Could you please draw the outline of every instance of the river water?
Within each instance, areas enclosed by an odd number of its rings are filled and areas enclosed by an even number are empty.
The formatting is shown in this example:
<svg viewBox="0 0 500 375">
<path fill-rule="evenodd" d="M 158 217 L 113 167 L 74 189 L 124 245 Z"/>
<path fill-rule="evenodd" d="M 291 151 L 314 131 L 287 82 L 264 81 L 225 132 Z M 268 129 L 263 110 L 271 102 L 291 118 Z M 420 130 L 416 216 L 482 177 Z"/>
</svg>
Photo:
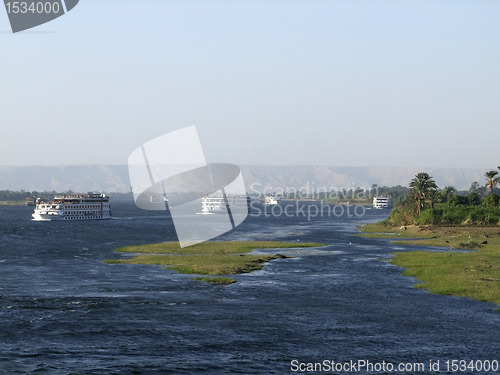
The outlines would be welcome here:
<svg viewBox="0 0 500 375">
<path fill-rule="evenodd" d="M 293 208 L 287 211 L 289 215 L 248 217 L 244 223 L 218 240 L 269 240 L 322 242 L 329 246 L 316 249 L 278 250 L 295 258 L 274 260 L 257 272 L 235 276 L 237 283 L 227 286 L 212 286 L 158 266 L 106 264 L 102 260 L 126 256 L 112 251 L 117 247 L 176 240 L 171 220 L 166 213 L 140 210 L 130 201 L 113 201 L 114 219 L 106 221 L 31 222 L 31 207 L 0 207 L 0 374 L 259 374 L 321 373 L 294 370 L 306 369 L 306 363 L 364 361 L 397 364 L 425 363 L 425 373 L 432 373 L 428 362 L 439 363 L 441 372 L 446 373 L 446 360 L 500 360 L 500 315 L 495 305 L 458 297 L 433 295 L 424 290 L 414 289 L 415 280 L 401 275 L 401 269 L 387 263 L 391 252 L 415 250 L 391 244 L 388 240 L 357 237 L 356 225 L 383 220 L 388 211 L 367 209 L 363 215 L 319 216 L 309 219 Z M 358 371 L 362 373 L 391 373 L 387 371 Z M 462 372 L 478 374 L 488 372 L 467 370 Z M 317 204 L 303 202 L 304 207 Z"/>
</svg>

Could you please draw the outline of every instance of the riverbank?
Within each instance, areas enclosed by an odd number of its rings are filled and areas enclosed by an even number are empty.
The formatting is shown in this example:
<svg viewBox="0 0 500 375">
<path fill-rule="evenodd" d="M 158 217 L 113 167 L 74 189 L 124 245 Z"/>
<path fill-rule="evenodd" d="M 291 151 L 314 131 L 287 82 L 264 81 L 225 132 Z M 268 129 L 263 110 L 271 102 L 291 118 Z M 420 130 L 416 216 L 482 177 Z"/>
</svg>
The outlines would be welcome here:
<svg viewBox="0 0 500 375">
<path fill-rule="evenodd" d="M 22 201 L 0 201 L 0 206 L 21 206 L 26 205 L 26 202 Z"/>
<path fill-rule="evenodd" d="M 210 276 L 232 275 L 251 272 L 262 268 L 266 262 L 276 259 L 288 257 L 278 254 L 273 255 L 247 254 L 256 249 L 275 249 L 315 247 L 324 246 L 324 244 L 314 243 L 264 241 L 229 241 L 223 242 L 209 241 L 181 249 L 178 242 L 169 242 L 136 246 L 131 246 L 117 249 L 114 251 L 125 253 L 131 253 L 135 254 L 134 258 L 105 260 L 104 263 L 115 264 L 139 264 L 162 265 L 167 269 L 171 269 L 184 274 L 194 274 Z M 237 280 L 230 278 L 222 278 L 198 277 L 193 279 L 218 284 L 230 284 Z"/>
<path fill-rule="evenodd" d="M 414 226 L 392 227 L 381 224 L 370 224 L 360 227 L 363 236 L 374 238 L 391 238 L 395 244 L 401 244 L 442 247 L 436 251 L 415 251 L 394 253 L 390 263 L 407 269 L 402 273 L 406 276 L 416 277 L 420 284 L 415 285 L 416 288 L 422 288 L 436 294 L 469 297 L 480 301 L 500 304 L 500 227 L 464 226 L 450 227 L 428 226 Z"/>
</svg>

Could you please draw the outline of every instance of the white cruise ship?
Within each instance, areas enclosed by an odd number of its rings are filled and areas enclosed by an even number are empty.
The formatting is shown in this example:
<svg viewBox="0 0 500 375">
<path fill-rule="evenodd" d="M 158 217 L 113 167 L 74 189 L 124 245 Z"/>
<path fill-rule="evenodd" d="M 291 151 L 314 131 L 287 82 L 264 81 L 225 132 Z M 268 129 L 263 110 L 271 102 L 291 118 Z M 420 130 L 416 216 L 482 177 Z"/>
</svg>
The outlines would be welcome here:
<svg viewBox="0 0 500 375">
<path fill-rule="evenodd" d="M 104 194 L 86 194 L 88 195 L 66 196 L 55 196 L 52 202 L 45 201 L 39 198 L 37 199 L 35 209 L 32 215 L 34 221 L 70 220 L 99 220 L 111 218 L 111 211 L 109 201 L 109 197 Z"/>
<path fill-rule="evenodd" d="M 248 196 L 240 195 L 242 196 L 226 196 L 227 204 L 224 197 L 220 195 L 215 196 L 213 195 L 207 195 L 202 198 L 202 213 L 206 214 L 211 213 L 222 212 L 226 212 L 228 207 L 231 208 L 236 208 L 240 209 L 249 207 L 250 199 Z"/>
<path fill-rule="evenodd" d="M 392 207 L 392 200 L 390 196 L 375 196 L 373 199 L 373 207 L 377 209 L 390 208 Z"/>
<path fill-rule="evenodd" d="M 273 195 L 268 195 L 266 196 L 265 197 L 265 205 L 276 205 L 280 203 L 281 201 L 281 197 L 277 197 Z"/>
</svg>

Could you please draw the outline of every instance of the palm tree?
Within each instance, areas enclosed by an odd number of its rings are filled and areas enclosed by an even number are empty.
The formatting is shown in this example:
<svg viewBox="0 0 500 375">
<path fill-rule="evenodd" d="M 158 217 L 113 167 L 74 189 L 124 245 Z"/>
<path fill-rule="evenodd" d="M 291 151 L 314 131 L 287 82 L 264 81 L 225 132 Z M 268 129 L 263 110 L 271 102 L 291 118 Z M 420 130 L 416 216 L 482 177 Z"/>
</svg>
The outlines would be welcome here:
<svg viewBox="0 0 500 375">
<path fill-rule="evenodd" d="M 437 190 L 437 186 L 435 182 L 429 174 L 424 172 L 421 172 L 416 175 L 414 179 L 411 180 L 410 185 L 410 195 L 414 197 L 417 203 L 418 214 L 420 215 L 422 209 L 425 201 L 430 198 L 431 195 L 434 195 L 434 191 Z"/>
<path fill-rule="evenodd" d="M 490 190 L 490 193 L 493 193 L 493 188 L 497 186 L 497 185 L 500 181 L 500 177 L 495 177 L 500 173 L 494 170 L 492 170 L 485 173 L 485 176 L 487 180 L 487 182 L 485 185 L 485 186 L 489 186 Z"/>
<path fill-rule="evenodd" d="M 434 203 L 438 203 L 440 200 L 441 196 L 438 189 L 437 188 L 435 189 L 431 189 L 427 197 L 431 208 L 434 208 Z"/>
<path fill-rule="evenodd" d="M 447 202 L 452 196 L 457 195 L 457 189 L 452 186 L 448 186 L 444 188 L 443 188 L 440 193 L 443 202 Z"/>
</svg>

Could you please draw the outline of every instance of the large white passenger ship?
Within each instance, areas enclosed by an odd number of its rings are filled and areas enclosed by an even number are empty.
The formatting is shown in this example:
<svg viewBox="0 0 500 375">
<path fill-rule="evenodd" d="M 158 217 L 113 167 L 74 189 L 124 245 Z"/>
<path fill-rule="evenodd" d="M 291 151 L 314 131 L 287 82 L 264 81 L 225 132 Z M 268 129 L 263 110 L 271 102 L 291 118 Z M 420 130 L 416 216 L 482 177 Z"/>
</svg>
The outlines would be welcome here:
<svg viewBox="0 0 500 375">
<path fill-rule="evenodd" d="M 373 199 L 373 207 L 377 209 L 390 208 L 392 207 L 392 201 L 390 196 L 375 196 Z"/>
<path fill-rule="evenodd" d="M 99 220 L 111 218 L 111 211 L 109 201 L 109 197 L 104 194 L 86 194 L 88 195 L 64 196 L 55 196 L 52 202 L 48 202 L 38 198 L 36 201 L 35 209 L 32 215 L 34 221 L 70 220 Z"/>
</svg>

